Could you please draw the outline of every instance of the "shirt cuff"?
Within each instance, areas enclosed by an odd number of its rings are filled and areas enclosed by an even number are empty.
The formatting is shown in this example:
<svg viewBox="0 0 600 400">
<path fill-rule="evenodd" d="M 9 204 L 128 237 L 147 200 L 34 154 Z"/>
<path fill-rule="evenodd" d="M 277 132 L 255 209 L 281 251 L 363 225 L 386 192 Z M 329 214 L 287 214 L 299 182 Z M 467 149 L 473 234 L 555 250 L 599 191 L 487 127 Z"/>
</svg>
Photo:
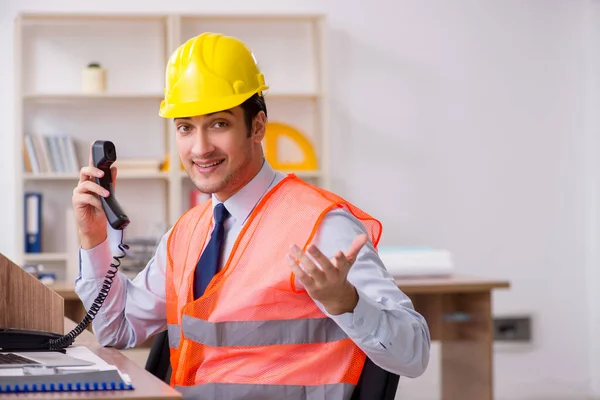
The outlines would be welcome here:
<svg viewBox="0 0 600 400">
<path fill-rule="evenodd" d="M 381 309 L 376 301 L 370 298 L 357 288 L 358 300 L 356 307 L 352 312 L 336 315 L 325 314 L 335 322 L 352 338 L 365 337 L 372 334 L 377 330 L 379 323 L 379 318 Z"/>
<path fill-rule="evenodd" d="M 102 243 L 91 249 L 87 250 L 80 248 L 79 251 L 79 260 L 80 276 L 84 279 L 89 279 L 96 280 L 94 279 L 104 278 L 110 267 L 110 265 L 113 261 L 110 247 L 110 243 L 107 237 Z"/>
</svg>

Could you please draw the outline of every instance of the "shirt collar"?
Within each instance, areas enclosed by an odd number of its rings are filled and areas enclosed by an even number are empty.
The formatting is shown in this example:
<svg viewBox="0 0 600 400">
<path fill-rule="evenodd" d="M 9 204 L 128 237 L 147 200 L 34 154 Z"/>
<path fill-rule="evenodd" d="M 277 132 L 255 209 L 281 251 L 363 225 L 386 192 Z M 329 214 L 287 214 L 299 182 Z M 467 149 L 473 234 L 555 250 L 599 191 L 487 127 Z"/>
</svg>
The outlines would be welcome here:
<svg viewBox="0 0 600 400">
<path fill-rule="evenodd" d="M 276 173 L 265 159 L 263 165 L 257 175 L 237 192 L 223 203 L 225 207 L 237 223 L 243 224 L 257 204 L 270 187 L 276 177 Z M 213 211 L 215 206 L 221 202 L 213 193 L 212 198 L 212 205 Z"/>
</svg>

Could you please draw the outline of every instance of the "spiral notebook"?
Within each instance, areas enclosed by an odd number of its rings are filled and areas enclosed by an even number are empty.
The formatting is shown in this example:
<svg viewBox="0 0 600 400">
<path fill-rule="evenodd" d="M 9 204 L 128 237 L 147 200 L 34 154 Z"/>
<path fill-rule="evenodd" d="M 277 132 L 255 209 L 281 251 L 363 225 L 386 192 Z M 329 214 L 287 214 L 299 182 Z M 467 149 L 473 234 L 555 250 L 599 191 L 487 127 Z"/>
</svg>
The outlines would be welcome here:
<svg viewBox="0 0 600 400">
<path fill-rule="evenodd" d="M 27 368 L 0 369 L 0 393 L 53 392 L 94 391 L 117 390 L 133 390 L 134 388 L 128 375 L 121 372 L 114 366 L 109 364 L 84 347 L 79 346 L 67 349 L 67 354 L 73 357 L 92 362 L 92 365 L 79 367 L 38 368 L 40 367 Z"/>
</svg>

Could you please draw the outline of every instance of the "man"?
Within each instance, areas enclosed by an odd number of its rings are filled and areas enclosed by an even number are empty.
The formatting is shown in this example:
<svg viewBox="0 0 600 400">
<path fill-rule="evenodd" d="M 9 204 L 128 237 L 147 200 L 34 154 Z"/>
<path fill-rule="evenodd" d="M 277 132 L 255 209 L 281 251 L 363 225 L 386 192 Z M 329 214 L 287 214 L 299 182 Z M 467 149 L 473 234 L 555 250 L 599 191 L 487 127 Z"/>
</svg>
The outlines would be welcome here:
<svg viewBox="0 0 600 400">
<path fill-rule="evenodd" d="M 162 117 L 174 120 L 180 157 L 189 176 L 201 191 L 212 194 L 212 200 L 186 211 L 162 239 L 146 268 L 132 282 L 119 273 L 92 326 L 101 343 L 121 348 L 136 346 L 157 332 L 168 329 L 171 349 L 172 385 L 187 397 L 210 398 L 319 398 L 348 399 L 359 378 L 366 356 L 383 368 L 403 376 L 418 377 L 428 365 L 430 340 L 427 325 L 387 272 L 375 250 L 381 234 L 380 222 L 335 194 L 274 171 L 264 159 L 261 142 L 265 134 L 267 111 L 262 92 L 268 88 L 250 50 L 238 39 L 218 34 L 206 33 L 187 41 L 174 52 L 167 65 L 165 97 L 159 112 Z M 91 180 L 101 172 L 91 166 L 83 167 L 73 199 L 81 241 L 81 273 L 75 289 L 88 309 L 101 287 L 112 259 L 105 218 L 98 197 L 108 194 Z"/>
</svg>

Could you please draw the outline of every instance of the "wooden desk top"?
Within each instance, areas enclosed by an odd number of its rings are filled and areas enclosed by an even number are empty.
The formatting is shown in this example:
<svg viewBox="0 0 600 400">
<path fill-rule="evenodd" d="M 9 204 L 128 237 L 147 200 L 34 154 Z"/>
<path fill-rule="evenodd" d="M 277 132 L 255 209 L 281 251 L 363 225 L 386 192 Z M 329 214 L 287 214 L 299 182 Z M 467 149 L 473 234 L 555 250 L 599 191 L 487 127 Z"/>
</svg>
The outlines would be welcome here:
<svg viewBox="0 0 600 400">
<path fill-rule="evenodd" d="M 121 391 L 89 392 L 66 392 L 44 393 L 24 393 L 5 395 L 0 395 L 0 399 L 16 399 L 20 400 L 29 399 L 41 400 L 42 399 L 69 399 L 74 400 L 78 399 L 93 400 L 120 399 L 153 400 L 161 400 L 182 399 L 181 394 L 139 366 L 117 350 L 112 348 L 105 348 L 98 343 L 95 337 L 91 332 L 86 330 L 75 340 L 75 345 L 82 345 L 87 347 L 94 353 L 110 364 L 117 366 L 121 371 L 129 375 L 134 386 L 134 390 Z M 68 332 L 77 325 L 73 322 L 65 317 L 65 332 Z"/>
<path fill-rule="evenodd" d="M 460 276 L 456 275 L 448 277 L 437 277 L 425 278 L 421 277 L 415 278 L 399 278 L 395 279 L 396 283 L 403 292 L 407 294 L 419 294 L 452 293 L 490 291 L 494 289 L 510 288 L 510 284 L 508 281 L 469 276 Z"/>
<path fill-rule="evenodd" d="M 72 283 L 60 282 L 51 284 L 47 286 L 66 300 L 80 300 L 74 289 L 74 285 Z"/>
</svg>

